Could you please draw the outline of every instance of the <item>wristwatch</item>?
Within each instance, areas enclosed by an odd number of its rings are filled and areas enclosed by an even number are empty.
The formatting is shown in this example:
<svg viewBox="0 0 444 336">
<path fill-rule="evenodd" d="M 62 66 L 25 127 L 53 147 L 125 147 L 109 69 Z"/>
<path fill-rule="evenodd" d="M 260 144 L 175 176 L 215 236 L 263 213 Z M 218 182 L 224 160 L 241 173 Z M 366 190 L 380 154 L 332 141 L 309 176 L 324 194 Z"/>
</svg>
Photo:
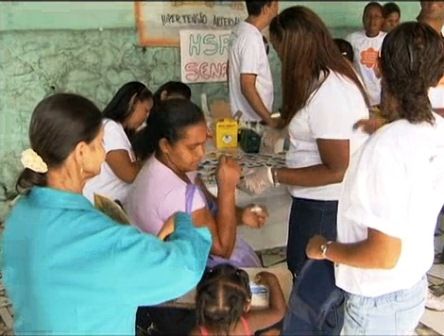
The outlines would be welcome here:
<svg viewBox="0 0 444 336">
<path fill-rule="evenodd" d="M 333 241 L 327 241 L 327 242 L 321 245 L 320 248 L 321 254 L 323 258 L 324 258 L 328 257 L 326 256 L 328 249 L 330 245 Z"/>
</svg>

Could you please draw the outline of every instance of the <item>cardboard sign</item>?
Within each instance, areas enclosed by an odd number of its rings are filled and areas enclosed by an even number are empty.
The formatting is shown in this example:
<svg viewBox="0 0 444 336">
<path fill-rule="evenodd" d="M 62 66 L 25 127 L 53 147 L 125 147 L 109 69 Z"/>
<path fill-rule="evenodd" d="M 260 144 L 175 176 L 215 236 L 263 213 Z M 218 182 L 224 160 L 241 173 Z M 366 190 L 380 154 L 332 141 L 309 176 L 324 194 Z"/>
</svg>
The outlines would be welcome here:
<svg viewBox="0 0 444 336">
<path fill-rule="evenodd" d="M 229 30 L 181 30 L 180 33 L 181 72 L 181 78 L 182 82 L 187 83 L 218 82 L 227 81 L 227 67 L 229 40 L 231 34 Z"/>
<path fill-rule="evenodd" d="M 199 29 L 226 30 L 232 29 L 235 25 L 244 20 L 247 16 L 246 6 L 244 1 L 136 1 L 135 5 L 136 19 L 140 45 L 145 46 L 168 46 L 177 47 L 179 44 L 179 31 L 185 29 Z"/>
</svg>

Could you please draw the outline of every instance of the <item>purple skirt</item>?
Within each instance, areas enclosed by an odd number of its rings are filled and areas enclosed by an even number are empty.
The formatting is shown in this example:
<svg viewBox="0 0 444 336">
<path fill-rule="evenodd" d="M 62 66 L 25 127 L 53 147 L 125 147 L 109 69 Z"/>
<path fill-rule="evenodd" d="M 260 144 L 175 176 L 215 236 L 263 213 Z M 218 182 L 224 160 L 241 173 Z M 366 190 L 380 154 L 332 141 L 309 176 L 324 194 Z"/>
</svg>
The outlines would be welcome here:
<svg viewBox="0 0 444 336">
<path fill-rule="evenodd" d="M 228 259 L 213 255 L 210 255 L 207 264 L 210 268 L 222 263 L 228 263 L 234 266 L 239 267 L 262 267 L 260 260 L 257 255 L 253 249 L 246 241 L 237 236 L 236 241 L 231 257 Z"/>
</svg>

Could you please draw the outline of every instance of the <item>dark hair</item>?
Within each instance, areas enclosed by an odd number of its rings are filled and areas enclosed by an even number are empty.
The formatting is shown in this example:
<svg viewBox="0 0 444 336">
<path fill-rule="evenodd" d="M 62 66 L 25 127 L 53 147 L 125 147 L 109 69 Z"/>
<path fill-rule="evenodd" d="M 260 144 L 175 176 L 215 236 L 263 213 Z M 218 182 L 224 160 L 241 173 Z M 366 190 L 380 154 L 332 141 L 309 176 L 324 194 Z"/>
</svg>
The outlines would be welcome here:
<svg viewBox="0 0 444 336">
<path fill-rule="evenodd" d="M 133 81 L 125 84 L 119 89 L 108 104 L 103 111 L 103 116 L 106 118 L 111 119 L 117 122 L 122 123 L 129 118 L 134 111 L 134 107 L 136 102 L 141 102 L 149 99 L 153 97 L 152 93 L 142 82 Z"/>
<path fill-rule="evenodd" d="M 178 95 L 182 96 L 185 99 L 190 100 L 191 98 L 191 91 L 190 87 L 186 84 L 182 82 L 178 81 L 168 81 L 160 86 L 154 94 L 153 98 L 154 102 L 154 106 L 159 105 L 161 102 L 161 95 L 163 91 L 166 91 L 167 95 L 167 96 Z"/>
<path fill-rule="evenodd" d="M 204 115 L 201 109 L 191 101 L 183 99 L 173 99 L 164 101 L 149 115 L 145 132 L 146 137 L 144 140 L 144 148 L 139 154 L 140 158 L 144 159 L 153 153 L 159 153 L 159 141 L 163 138 L 167 139 L 170 144 L 174 144 L 181 139 L 185 128 L 192 126 L 205 121 Z"/>
<path fill-rule="evenodd" d="M 348 59 L 349 61 L 353 63 L 354 58 L 354 54 L 352 45 L 347 41 L 343 39 L 339 38 L 335 38 L 334 41 L 342 55 Z"/>
<path fill-rule="evenodd" d="M 283 102 L 281 117 L 286 126 L 298 111 L 305 106 L 311 94 L 317 90 L 322 84 L 319 80 L 321 74 L 327 75 L 332 71 L 350 79 L 360 90 L 364 99 L 368 103 L 365 90 L 352 67 L 342 55 L 333 40 L 327 28 L 320 18 L 311 10 L 302 6 L 295 6 L 286 9 L 273 19 L 270 25 L 270 34 L 277 43 L 282 64 L 282 80 Z"/>
<path fill-rule="evenodd" d="M 247 12 L 249 16 L 258 16 L 261 14 L 262 10 L 266 5 L 271 5 L 269 4 L 273 2 L 271 1 L 245 1 L 247 9 Z"/>
<path fill-rule="evenodd" d="M 373 2 L 369 2 L 364 8 L 363 13 L 363 17 L 364 17 L 366 13 L 370 8 L 374 7 L 380 9 L 381 13 L 383 13 L 383 7 L 380 3 L 372 1 Z"/>
<path fill-rule="evenodd" d="M 383 5 L 383 9 L 382 14 L 383 12 L 383 17 L 386 18 L 391 14 L 394 13 L 398 13 L 399 16 L 401 16 L 401 12 L 399 7 L 396 3 L 392 2 L 391 2 Z"/>
<path fill-rule="evenodd" d="M 31 148 L 39 155 L 49 168 L 60 166 L 74 149 L 77 144 L 82 141 L 89 143 L 97 136 L 101 128 L 102 115 L 93 102 L 79 95 L 66 93 L 58 93 L 43 99 L 36 107 L 33 112 L 30 123 L 29 132 L 29 136 Z M 47 173 L 38 173 L 30 169 L 25 168 L 17 180 L 16 188 L 18 192 L 23 193 L 27 191 L 34 186 L 47 186 Z"/>
<path fill-rule="evenodd" d="M 196 296 L 196 309 L 197 325 L 211 328 L 211 331 L 220 334 L 224 333 L 228 335 L 229 330 L 234 324 L 238 323 L 244 311 L 245 306 L 251 299 L 251 293 L 248 274 L 243 270 L 237 268 L 229 264 L 221 264 L 216 266 L 205 274 L 197 287 Z"/>
<path fill-rule="evenodd" d="M 444 45 L 440 35 L 426 24 L 415 22 L 406 22 L 392 30 L 384 39 L 381 50 L 382 93 L 382 110 L 390 121 L 400 118 L 413 123 L 425 121 L 432 123 L 434 120 L 428 95 L 429 88 L 436 85 L 444 73 Z"/>
</svg>

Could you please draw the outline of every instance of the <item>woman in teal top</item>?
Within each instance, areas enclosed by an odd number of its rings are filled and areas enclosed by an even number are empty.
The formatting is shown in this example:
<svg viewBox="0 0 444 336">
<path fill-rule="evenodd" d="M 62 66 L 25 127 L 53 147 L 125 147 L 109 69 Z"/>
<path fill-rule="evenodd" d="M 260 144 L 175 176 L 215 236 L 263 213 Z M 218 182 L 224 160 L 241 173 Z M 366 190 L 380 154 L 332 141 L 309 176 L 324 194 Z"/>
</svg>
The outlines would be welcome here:
<svg viewBox="0 0 444 336">
<path fill-rule="evenodd" d="M 162 241 L 154 236 L 142 233 L 132 226 L 122 226 L 97 210 L 81 194 L 83 186 L 88 179 L 98 174 L 105 155 L 102 143 L 103 134 L 100 112 L 92 102 L 80 96 L 72 94 L 57 94 L 44 99 L 33 112 L 30 128 L 31 149 L 25 151 L 21 157 L 25 168 L 18 181 L 17 188 L 24 194 L 13 209 L 6 221 L 3 243 L 4 265 L 3 274 L 5 287 L 12 301 L 15 317 L 15 334 L 40 334 L 125 335 L 134 334 L 136 311 L 138 305 L 153 305 L 178 297 L 194 287 L 203 273 L 211 245 L 211 237 L 207 228 L 194 228 L 189 215 L 177 214 L 175 218 L 175 229 L 167 241 Z"/>
</svg>

